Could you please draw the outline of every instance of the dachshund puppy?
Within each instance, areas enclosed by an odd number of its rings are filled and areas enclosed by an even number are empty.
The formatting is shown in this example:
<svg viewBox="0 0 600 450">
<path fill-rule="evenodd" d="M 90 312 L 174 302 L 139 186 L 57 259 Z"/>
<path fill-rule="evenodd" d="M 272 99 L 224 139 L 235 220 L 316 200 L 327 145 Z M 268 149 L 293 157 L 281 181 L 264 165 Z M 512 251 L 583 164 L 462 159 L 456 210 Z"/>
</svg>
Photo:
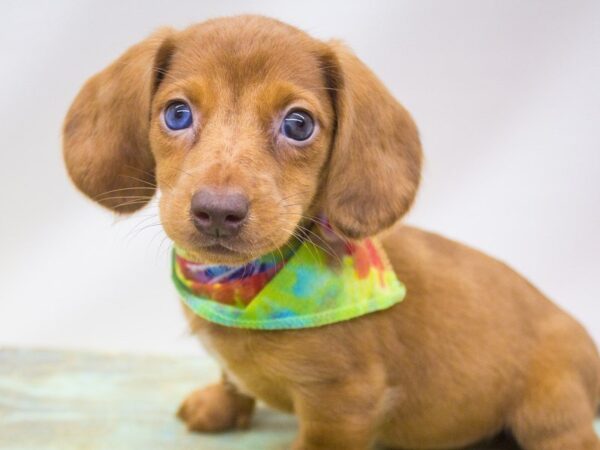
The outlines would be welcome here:
<svg viewBox="0 0 600 450">
<path fill-rule="evenodd" d="M 326 232 L 312 224 L 327 221 L 327 230 L 344 241 L 357 242 L 377 235 L 396 276 L 406 287 L 406 299 L 385 309 L 327 325 L 300 329 L 260 330 L 225 326 L 203 319 L 186 307 L 191 328 L 221 363 L 224 378 L 217 384 L 192 393 L 181 407 L 180 416 L 192 430 L 214 432 L 249 426 L 256 398 L 299 417 L 300 429 L 293 449 L 367 449 L 377 444 L 401 449 L 446 449 L 463 447 L 508 430 L 525 450 L 600 450 L 600 443 L 592 424 L 600 399 L 600 360 L 595 346 L 582 327 L 509 267 L 475 250 L 421 230 L 395 224 L 410 208 L 419 184 L 422 155 L 417 129 L 408 113 L 361 61 L 339 42 L 321 42 L 288 25 L 264 17 L 242 16 L 207 21 L 180 31 L 163 28 L 132 48 L 85 84 L 68 112 L 64 128 L 64 157 L 71 178 L 83 193 L 118 213 L 130 213 L 142 207 L 160 188 L 160 218 L 168 237 L 194 261 L 235 267 L 285 247 L 303 229 L 327 243 Z"/>
</svg>

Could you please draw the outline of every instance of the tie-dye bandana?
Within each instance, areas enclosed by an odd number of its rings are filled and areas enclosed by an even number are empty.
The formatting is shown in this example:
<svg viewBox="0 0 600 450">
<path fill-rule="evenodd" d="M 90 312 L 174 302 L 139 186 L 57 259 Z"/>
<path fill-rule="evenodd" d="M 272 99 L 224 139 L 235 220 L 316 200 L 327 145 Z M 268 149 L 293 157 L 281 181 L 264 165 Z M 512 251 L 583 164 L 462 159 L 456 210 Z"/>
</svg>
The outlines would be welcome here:
<svg viewBox="0 0 600 450">
<path fill-rule="evenodd" d="M 346 244 L 342 256 L 334 258 L 320 247 L 308 241 L 304 241 L 286 253 L 278 252 L 266 255 L 243 266 L 225 266 L 205 265 L 186 259 L 185 252 L 175 248 L 173 258 L 173 280 L 184 302 L 197 315 L 209 321 L 225 326 L 265 330 L 310 328 L 347 320 L 388 308 L 402 301 L 406 293 L 405 286 L 397 279 L 377 241 L 368 239 L 360 242 Z"/>
</svg>

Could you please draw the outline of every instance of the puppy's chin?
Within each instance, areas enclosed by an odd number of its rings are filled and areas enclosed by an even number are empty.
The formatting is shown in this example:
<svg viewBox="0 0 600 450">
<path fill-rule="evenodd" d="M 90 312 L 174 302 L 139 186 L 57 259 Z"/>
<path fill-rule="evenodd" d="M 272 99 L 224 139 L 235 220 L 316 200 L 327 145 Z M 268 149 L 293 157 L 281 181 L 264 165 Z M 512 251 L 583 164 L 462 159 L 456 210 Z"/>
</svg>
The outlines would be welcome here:
<svg viewBox="0 0 600 450">
<path fill-rule="evenodd" d="M 278 233 L 248 233 L 253 237 L 249 238 L 243 235 L 230 238 L 213 239 L 203 236 L 194 230 L 186 229 L 172 229 L 168 227 L 164 227 L 166 234 L 170 237 L 176 248 L 178 248 L 186 259 L 202 264 L 215 265 L 242 265 L 250 262 L 267 254 L 283 250 L 291 245 L 291 241 L 295 239 L 296 233 L 287 233 L 282 230 Z"/>
<path fill-rule="evenodd" d="M 233 250 L 223 245 L 217 244 L 201 247 L 189 247 L 182 245 L 176 245 L 179 249 L 183 250 L 186 259 L 203 264 L 224 265 L 242 265 L 249 262 L 260 255 L 254 255 L 239 251 Z"/>
<path fill-rule="evenodd" d="M 272 252 L 285 245 L 285 242 L 278 246 L 273 246 L 257 248 L 252 248 L 252 250 L 246 250 L 244 246 L 240 245 L 236 246 L 230 245 L 226 242 L 207 245 L 187 245 L 183 243 L 175 242 L 176 247 L 182 251 L 186 259 L 203 264 L 224 265 L 231 265 L 233 266 L 245 264 L 264 255 Z"/>
</svg>

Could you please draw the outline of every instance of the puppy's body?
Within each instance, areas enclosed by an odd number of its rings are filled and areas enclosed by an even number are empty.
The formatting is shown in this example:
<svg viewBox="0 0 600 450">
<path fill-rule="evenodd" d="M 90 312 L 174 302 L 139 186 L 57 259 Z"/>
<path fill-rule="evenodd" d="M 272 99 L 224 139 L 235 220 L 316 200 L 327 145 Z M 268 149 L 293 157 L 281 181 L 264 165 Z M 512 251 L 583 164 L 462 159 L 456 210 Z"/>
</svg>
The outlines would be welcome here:
<svg viewBox="0 0 600 450">
<path fill-rule="evenodd" d="M 285 246 L 294 236 L 309 240 L 314 232 L 306 227 L 320 223 L 323 214 L 341 239 L 360 239 L 381 233 L 400 219 L 410 208 L 419 184 L 422 157 L 418 133 L 412 118 L 368 68 L 340 43 L 319 41 L 290 26 L 265 18 L 248 16 L 213 20 L 181 30 L 163 29 L 137 45 L 86 83 L 69 111 L 64 128 L 64 157 L 72 179 L 84 193 L 114 211 L 131 212 L 146 204 L 157 188 L 161 188 L 160 218 L 169 237 L 196 260 L 211 264 L 241 264 Z M 592 425 L 600 391 L 600 363 L 593 344 L 580 326 L 550 303 L 537 290 L 505 266 L 473 250 L 432 235 L 406 227 L 396 229 L 383 240 L 394 269 L 409 291 L 405 301 L 392 308 L 333 325 L 294 331 L 252 331 L 220 327 L 191 316 L 191 324 L 222 363 L 226 376 L 221 383 L 191 395 L 179 413 L 192 430 L 217 431 L 248 425 L 256 396 L 275 407 L 298 414 L 300 430 L 295 449 L 367 449 L 376 441 L 400 448 L 447 448 L 465 445 L 509 428 L 526 450 L 600 450 Z M 304 135 L 287 132 L 290 114 L 309 132 Z"/>
<path fill-rule="evenodd" d="M 591 449 L 595 439 L 588 419 L 571 439 L 558 445 L 542 446 L 547 430 L 569 428 L 577 419 L 569 408 L 557 413 L 556 406 L 566 401 L 590 417 L 600 400 L 600 365 L 595 347 L 581 326 L 544 297 L 537 289 L 505 265 L 477 251 L 435 235 L 404 226 L 389 234 L 383 242 L 397 275 L 408 287 L 407 299 L 389 310 L 318 329 L 266 332 L 225 328 L 205 321 L 192 314 L 188 315 L 192 328 L 218 356 L 226 372 L 243 393 L 257 398 L 276 408 L 291 412 L 300 408 L 315 408 L 323 419 L 323 441 L 336 430 L 347 437 L 360 429 L 374 430 L 344 441 L 344 448 L 364 448 L 372 440 L 398 448 L 454 448 L 479 441 L 510 428 L 526 448 L 568 449 L 581 436 L 588 434 Z M 210 420 L 203 419 L 196 427 L 210 426 Z M 210 408 L 219 406 L 207 404 L 195 407 Z M 526 426 L 530 422 L 540 425 L 534 428 Z M 193 426 L 194 414 L 189 414 Z"/>
</svg>

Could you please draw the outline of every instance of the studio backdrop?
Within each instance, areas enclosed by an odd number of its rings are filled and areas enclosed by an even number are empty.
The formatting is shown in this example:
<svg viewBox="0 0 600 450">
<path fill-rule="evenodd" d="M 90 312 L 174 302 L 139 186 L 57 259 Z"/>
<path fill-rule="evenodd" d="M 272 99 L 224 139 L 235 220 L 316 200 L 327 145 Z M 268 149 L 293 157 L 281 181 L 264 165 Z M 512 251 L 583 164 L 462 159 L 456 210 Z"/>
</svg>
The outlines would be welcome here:
<svg viewBox="0 0 600 450">
<path fill-rule="evenodd" d="M 170 243 L 160 228 L 155 202 L 132 217 L 117 218 L 80 195 L 69 181 L 62 163 L 60 133 L 65 112 L 84 81 L 161 25 L 181 27 L 213 17 L 245 13 L 265 14 L 291 23 L 322 39 L 341 38 L 370 66 L 413 115 L 420 129 L 426 160 L 423 183 L 414 209 L 404 221 L 472 245 L 510 264 L 575 316 L 600 340 L 600 1 L 342 1 L 262 2 L 216 1 L 59 0 L 30 2 L 4 1 L 0 7 L 0 245 L 0 345 L 171 353 L 201 352 L 200 347 L 188 336 L 180 304 L 169 277 Z"/>
</svg>

